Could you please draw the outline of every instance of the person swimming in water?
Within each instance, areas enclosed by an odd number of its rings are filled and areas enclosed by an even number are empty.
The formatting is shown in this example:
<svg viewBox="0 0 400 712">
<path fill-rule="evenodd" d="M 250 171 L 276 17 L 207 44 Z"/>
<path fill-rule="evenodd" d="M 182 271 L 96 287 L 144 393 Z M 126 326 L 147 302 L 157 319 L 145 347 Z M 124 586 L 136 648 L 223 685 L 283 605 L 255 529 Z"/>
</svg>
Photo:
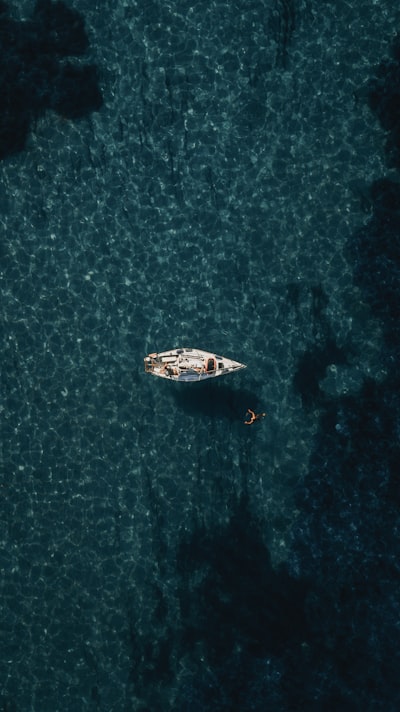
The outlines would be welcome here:
<svg viewBox="0 0 400 712">
<path fill-rule="evenodd" d="M 257 421 L 266 416 L 266 412 L 257 414 L 252 410 L 247 408 L 247 413 L 250 414 L 250 420 L 245 420 L 244 423 L 248 425 L 250 425 Z M 247 419 L 247 415 L 246 413 L 246 417 Z"/>
</svg>

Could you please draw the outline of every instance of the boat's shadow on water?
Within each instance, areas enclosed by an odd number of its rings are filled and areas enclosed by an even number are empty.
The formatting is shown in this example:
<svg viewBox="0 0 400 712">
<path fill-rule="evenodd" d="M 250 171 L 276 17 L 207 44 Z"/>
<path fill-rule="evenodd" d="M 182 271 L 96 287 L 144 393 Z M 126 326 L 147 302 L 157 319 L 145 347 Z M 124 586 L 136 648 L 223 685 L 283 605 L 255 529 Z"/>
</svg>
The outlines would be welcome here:
<svg viewBox="0 0 400 712">
<path fill-rule="evenodd" d="M 245 389 L 216 382 L 213 380 L 205 383 L 191 384 L 177 384 L 177 388 L 174 391 L 173 396 L 178 407 L 182 409 L 186 414 L 196 416 L 200 415 L 209 417 L 222 418 L 232 421 L 236 421 L 244 418 L 247 408 L 258 408 L 258 399 L 252 391 Z"/>
</svg>

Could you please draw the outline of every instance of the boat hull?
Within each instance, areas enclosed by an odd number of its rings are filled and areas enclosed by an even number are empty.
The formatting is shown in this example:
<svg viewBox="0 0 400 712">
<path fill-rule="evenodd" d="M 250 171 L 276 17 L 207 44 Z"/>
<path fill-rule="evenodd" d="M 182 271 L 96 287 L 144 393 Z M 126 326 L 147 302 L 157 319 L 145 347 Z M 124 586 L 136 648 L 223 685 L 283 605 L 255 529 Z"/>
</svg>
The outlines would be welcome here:
<svg viewBox="0 0 400 712">
<path fill-rule="evenodd" d="M 180 348 L 163 352 L 150 354 L 144 358 L 145 371 L 159 377 L 178 382 L 197 382 L 207 380 L 236 372 L 246 367 L 244 364 L 225 357 L 220 356 L 214 353 L 198 349 L 186 348 Z"/>
</svg>

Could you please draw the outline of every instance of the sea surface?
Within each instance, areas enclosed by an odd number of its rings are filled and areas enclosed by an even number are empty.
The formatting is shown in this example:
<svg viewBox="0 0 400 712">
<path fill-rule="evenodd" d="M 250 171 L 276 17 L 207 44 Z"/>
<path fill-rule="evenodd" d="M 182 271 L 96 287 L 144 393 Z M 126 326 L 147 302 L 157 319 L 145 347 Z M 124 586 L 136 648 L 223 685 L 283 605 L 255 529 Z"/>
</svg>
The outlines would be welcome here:
<svg viewBox="0 0 400 712">
<path fill-rule="evenodd" d="M 391 0 L 105 0 L 31 1 L 0 2 L 0 146 L 0 341 L 1 345 L 0 442 L 0 708 L 5 712 L 248 712 L 395 711 L 400 709 L 400 494 L 399 335 L 396 313 L 400 291 L 400 102 L 399 5 Z M 203 384 L 174 384 L 144 373 L 145 354 L 182 346 L 208 349 L 248 364 L 240 373 Z M 268 415 L 250 427 L 243 425 L 248 407 Z"/>
</svg>

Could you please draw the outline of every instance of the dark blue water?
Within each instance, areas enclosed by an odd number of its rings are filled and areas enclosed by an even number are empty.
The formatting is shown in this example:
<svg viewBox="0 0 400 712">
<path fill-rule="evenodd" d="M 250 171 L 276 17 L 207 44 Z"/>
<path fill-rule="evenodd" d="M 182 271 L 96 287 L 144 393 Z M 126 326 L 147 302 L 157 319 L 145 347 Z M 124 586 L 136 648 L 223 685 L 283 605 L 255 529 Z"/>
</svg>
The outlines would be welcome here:
<svg viewBox="0 0 400 712">
<path fill-rule="evenodd" d="M 6 712 L 57 712 L 98 709 L 103 712 L 365 710 L 395 711 L 400 707 L 399 670 L 399 333 L 397 313 L 400 281 L 400 104 L 399 10 L 388 0 L 323 3 L 290 0 L 186 2 L 76 0 L 68 5 L 26 1 L 0 3 L 1 87 L 0 109 L 1 459 L 1 592 L 0 705 Z M 178 345 L 211 349 L 248 364 L 247 370 L 212 384 L 172 384 L 144 374 L 143 356 Z M 242 424 L 248 407 L 267 411 L 267 417 L 250 428 Z"/>
</svg>

